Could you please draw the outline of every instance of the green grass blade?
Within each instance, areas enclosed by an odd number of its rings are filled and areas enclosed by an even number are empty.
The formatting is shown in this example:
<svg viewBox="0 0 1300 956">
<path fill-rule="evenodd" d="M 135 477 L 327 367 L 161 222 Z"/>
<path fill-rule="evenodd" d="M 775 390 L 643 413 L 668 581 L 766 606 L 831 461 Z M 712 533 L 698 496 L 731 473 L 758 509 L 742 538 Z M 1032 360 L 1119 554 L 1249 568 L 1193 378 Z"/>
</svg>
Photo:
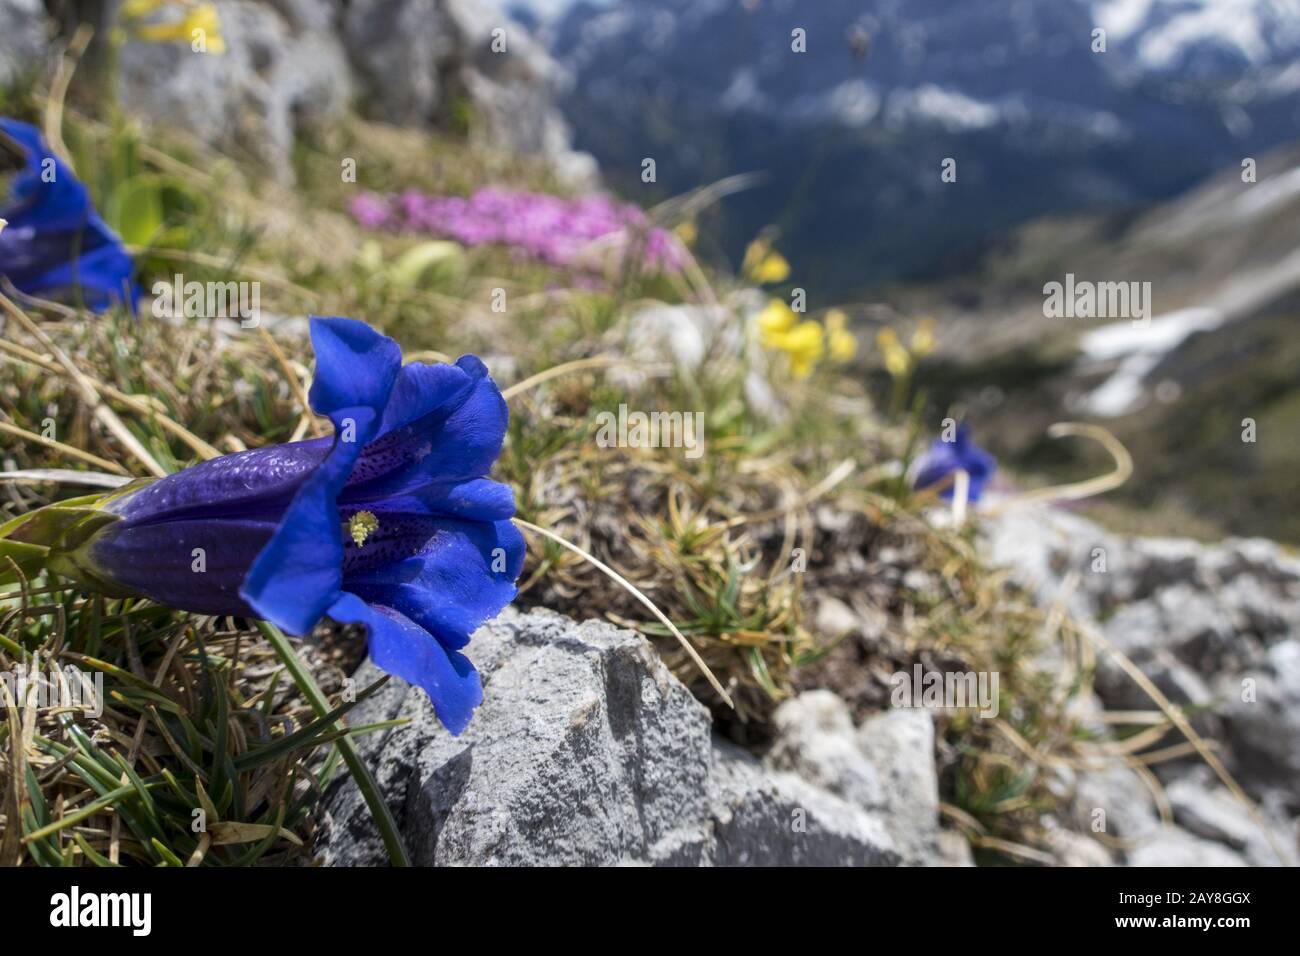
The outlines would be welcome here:
<svg viewBox="0 0 1300 956">
<path fill-rule="evenodd" d="M 380 832 L 391 862 L 395 866 L 410 866 L 409 860 L 395 821 L 373 776 L 364 762 L 350 737 L 341 737 L 336 744 L 342 757 L 358 786 Z M 258 628 L 274 649 L 293 679 L 318 715 L 323 717 L 331 712 L 327 699 L 285 635 L 270 622 L 258 622 Z"/>
</svg>

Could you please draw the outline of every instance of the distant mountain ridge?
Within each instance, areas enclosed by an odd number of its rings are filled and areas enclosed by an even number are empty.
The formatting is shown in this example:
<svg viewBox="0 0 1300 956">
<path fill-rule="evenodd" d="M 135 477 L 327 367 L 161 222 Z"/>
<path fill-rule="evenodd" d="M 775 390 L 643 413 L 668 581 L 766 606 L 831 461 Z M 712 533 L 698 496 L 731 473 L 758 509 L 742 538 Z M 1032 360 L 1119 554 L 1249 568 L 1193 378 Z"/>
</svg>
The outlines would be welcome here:
<svg viewBox="0 0 1300 956">
<path fill-rule="evenodd" d="M 741 171 L 766 171 L 765 186 L 729 200 L 720 229 L 722 249 L 731 257 L 763 225 L 776 223 L 803 282 L 829 296 L 896 279 L 959 270 L 981 256 L 990 235 L 1043 213 L 1141 205 L 1176 194 L 1213 172 L 1300 135 L 1300 0 L 1018 0 L 1006 3 L 954 4 L 945 0 L 622 0 L 606 7 L 579 2 L 544 28 L 552 49 L 573 75 L 564 106 L 579 147 L 597 155 L 614 186 L 636 195 L 642 157 L 656 158 L 660 196 Z M 957 183 L 941 183 L 939 166 L 946 156 L 957 159 Z M 791 29 L 806 30 L 807 54 L 791 52 Z M 1096 27 L 1106 29 L 1106 52 L 1091 50 Z"/>
</svg>

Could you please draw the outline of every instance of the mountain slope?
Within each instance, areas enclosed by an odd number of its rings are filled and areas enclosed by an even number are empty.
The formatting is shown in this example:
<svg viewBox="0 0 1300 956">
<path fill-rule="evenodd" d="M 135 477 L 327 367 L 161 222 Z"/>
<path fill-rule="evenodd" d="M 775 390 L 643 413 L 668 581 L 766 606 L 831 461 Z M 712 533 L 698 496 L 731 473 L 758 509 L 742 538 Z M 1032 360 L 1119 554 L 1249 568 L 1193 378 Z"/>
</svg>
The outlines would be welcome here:
<svg viewBox="0 0 1300 956">
<path fill-rule="evenodd" d="M 1097 420 L 1113 431 L 1134 453 L 1136 472 L 1115 498 L 1124 503 L 1123 522 L 1148 521 L 1156 532 L 1258 534 L 1300 542 L 1300 515 L 1294 510 L 1296 475 L 1300 470 L 1300 299 L 1300 148 L 1299 144 L 1259 158 L 1257 182 L 1243 182 L 1240 168 L 1231 167 L 1185 195 L 1126 221 L 1104 216 L 1044 219 L 1023 226 L 977 274 L 900 295 L 910 311 L 934 313 L 941 321 L 943 354 L 923 377 L 934 399 L 932 415 L 956 403 L 979 421 L 993 448 L 1027 472 L 1042 471 L 1056 479 L 1105 468 L 1105 457 L 1082 445 L 1068 446 L 1043 438 L 1048 423 L 1064 418 Z M 1151 323 L 1045 317 L 1043 286 L 1072 272 L 1078 281 L 1149 281 Z M 1247 419 L 1254 421 L 1254 441 L 1244 440 Z"/>
<path fill-rule="evenodd" d="M 1005 4 L 956 5 L 940 0 L 821 0 L 816 5 L 784 0 L 624 0 L 609 7 L 580 3 L 550 27 L 550 45 L 574 76 L 565 104 L 579 146 L 596 154 L 614 185 L 644 199 L 640 160 L 656 158 L 661 195 L 734 173 L 757 170 L 768 173 L 763 186 L 730 200 L 718 229 L 722 251 L 732 256 L 765 224 L 780 225 L 802 284 L 828 295 L 899 277 L 937 274 L 970 265 L 997 231 L 1046 212 L 1121 207 L 1175 195 L 1217 169 L 1300 135 L 1297 0 L 1228 0 L 1224 3 L 1153 0 L 1026 0 Z M 1092 52 L 1092 30 L 1108 23 L 1107 52 Z M 941 182 L 941 162 L 957 159 L 957 183 Z M 806 30 L 807 53 L 791 52 L 791 30 Z"/>
</svg>

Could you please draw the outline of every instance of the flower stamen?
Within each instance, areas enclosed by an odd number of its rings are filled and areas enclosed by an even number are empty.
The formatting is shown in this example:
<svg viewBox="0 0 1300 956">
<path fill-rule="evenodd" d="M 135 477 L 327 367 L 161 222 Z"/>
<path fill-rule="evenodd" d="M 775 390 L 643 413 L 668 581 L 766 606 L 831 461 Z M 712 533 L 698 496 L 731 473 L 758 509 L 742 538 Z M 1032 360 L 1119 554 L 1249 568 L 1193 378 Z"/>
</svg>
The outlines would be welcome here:
<svg viewBox="0 0 1300 956">
<path fill-rule="evenodd" d="M 352 539 L 358 548 L 363 547 L 367 538 L 379 528 L 380 523 L 377 517 L 372 511 L 363 510 L 354 514 L 347 522 L 348 531 Z"/>
</svg>

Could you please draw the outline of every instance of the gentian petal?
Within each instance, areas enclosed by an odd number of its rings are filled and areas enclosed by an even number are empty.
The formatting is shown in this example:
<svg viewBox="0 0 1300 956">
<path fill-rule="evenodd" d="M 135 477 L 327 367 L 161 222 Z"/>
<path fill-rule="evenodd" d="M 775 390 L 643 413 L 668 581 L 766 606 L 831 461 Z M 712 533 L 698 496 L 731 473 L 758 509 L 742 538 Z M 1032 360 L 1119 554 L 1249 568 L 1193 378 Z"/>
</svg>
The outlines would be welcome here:
<svg viewBox="0 0 1300 956">
<path fill-rule="evenodd" d="M 339 428 L 338 415 L 352 408 L 367 407 L 375 411 L 378 425 L 389 402 L 401 365 L 401 352 L 396 342 L 362 322 L 345 318 L 311 316 L 310 332 L 317 365 L 309 396 L 310 405 L 317 413 L 329 416 Z"/>
<path fill-rule="evenodd" d="M 478 478 L 465 481 L 436 481 L 422 486 L 417 494 L 388 496 L 379 501 L 351 501 L 346 490 L 339 500 L 342 505 L 352 511 L 367 509 L 412 515 L 440 515 L 478 521 L 507 520 L 515 515 L 514 495 L 510 486 L 485 478 Z"/>
<path fill-rule="evenodd" d="M 479 675 L 467 658 L 454 650 L 450 650 L 398 610 L 389 607 L 369 605 L 356 595 L 344 592 L 328 611 L 330 617 L 342 623 L 365 625 L 368 631 L 370 656 L 378 667 L 424 689 L 429 696 L 438 717 L 453 735 L 459 735 L 468 724 L 474 710 L 483 699 Z"/>
<path fill-rule="evenodd" d="M 4 216 L 13 228 L 21 228 L 29 225 L 54 230 L 65 231 L 77 229 L 84 225 L 90 201 L 86 188 L 71 172 L 64 163 L 49 150 L 38 130 L 29 124 L 6 118 L 0 118 L 0 131 L 19 146 L 25 154 L 25 168 L 12 183 L 13 205 L 6 207 Z"/>
<path fill-rule="evenodd" d="M 918 489 L 923 489 L 938 483 L 960 467 L 958 458 L 950 443 L 938 440 L 924 453 L 918 461 L 914 475 L 913 486 Z"/>
<path fill-rule="evenodd" d="M 73 260 L 64 262 L 19 283 L 15 281 L 15 286 L 32 295 L 38 295 L 70 289 L 78 290 L 86 307 L 100 313 L 120 302 L 128 305 L 133 313 L 138 311 L 141 290 L 130 278 L 134 267 L 131 257 L 115 238 L 91 251 L 84 251 Z"/>
<path fill-rule="evenodd" d="M 463 356 L 454 366 L 413 364 L 404 367 L 385 416 L 381 437 L 365 450 L 344 500 L 357 502 L 416 492 L 429 483 L 472 479 L 486 475 L 499 454 L 508 422 L 507 404 L 481 361 L 473 356 Z"/>
<path fill-rule="evenodd" d="M 315 411 L 329 416 L 335 427 L 334 443 L 322 464 L 300 487 L 274 536 L 257 558 L 247 576 L 240 594 L 260 615 L 293 634 L 307 633 L 337 598 L 342 584 L 343 538 L 337 500 L 365 444 L 376 435 L 400 367 L 401 355 L 396 343 L 362 323 L 344 318 L 312 318 L 311 334 L 318 367 L 309 397 Z"/>
<path fill-rule="evenodd" d="M 444 420 L 463 403 L 474 383 L 476 376 L 480 378 L 486 375 L 486 368 L 474 357 L 465 357 L 454 365 L 413 363 L 403 367 L 385 413 L 382 431 L 388 433 L 437 415 L 437 420 Z"/>
<path fill-rule="evenodd" d="M 520 531 L 509 521 L 486 522 L 457 520 L 441 517 L 380 513 L 378 529 L 359 547 L 350 541 L 345 545 L 344 588 L 369 602 L 393 607 L 416 622 L 449 648 L 463 647 L 477 628 L 511 602 L 516 595 L 515 582 L 523 567 L 525 544 Z"/>
<path fill-rule="evenodd" d="M 121 242 L 95 212 L 86 189 L 61 160 L 51 152 L 34 126 L 0 117 L 0 131 L 23 151 L 26 166 L 12 183 L 12 200 L 0 208 L 0 218 L 8 220 L 9 225 L 0 236 L 0 274 L 8 277 L 18 289 L 31 295 L 76 289 L 87 306 L 99 312 L 120 301 L 136 310 L 141 290 L 132 280 L 133 262 Z"/>
<path fill-rule="evenodd" d="M 996 470 L 996 458 L 975 444 L 970 437 L 969 423 L 963 422 L 958 427 L 953 442 L 937 440 L 916 462 L 912 483 L 914 488 L 921 489 L 937 484 L 958 470 L 966 471 L 970 480 L 968 498 L 972 501 L 978 501 L 986 484 Z M 939 493 L 946 500 L 952 500 L 955 488 L 950 484 Z"/>
</svg>

